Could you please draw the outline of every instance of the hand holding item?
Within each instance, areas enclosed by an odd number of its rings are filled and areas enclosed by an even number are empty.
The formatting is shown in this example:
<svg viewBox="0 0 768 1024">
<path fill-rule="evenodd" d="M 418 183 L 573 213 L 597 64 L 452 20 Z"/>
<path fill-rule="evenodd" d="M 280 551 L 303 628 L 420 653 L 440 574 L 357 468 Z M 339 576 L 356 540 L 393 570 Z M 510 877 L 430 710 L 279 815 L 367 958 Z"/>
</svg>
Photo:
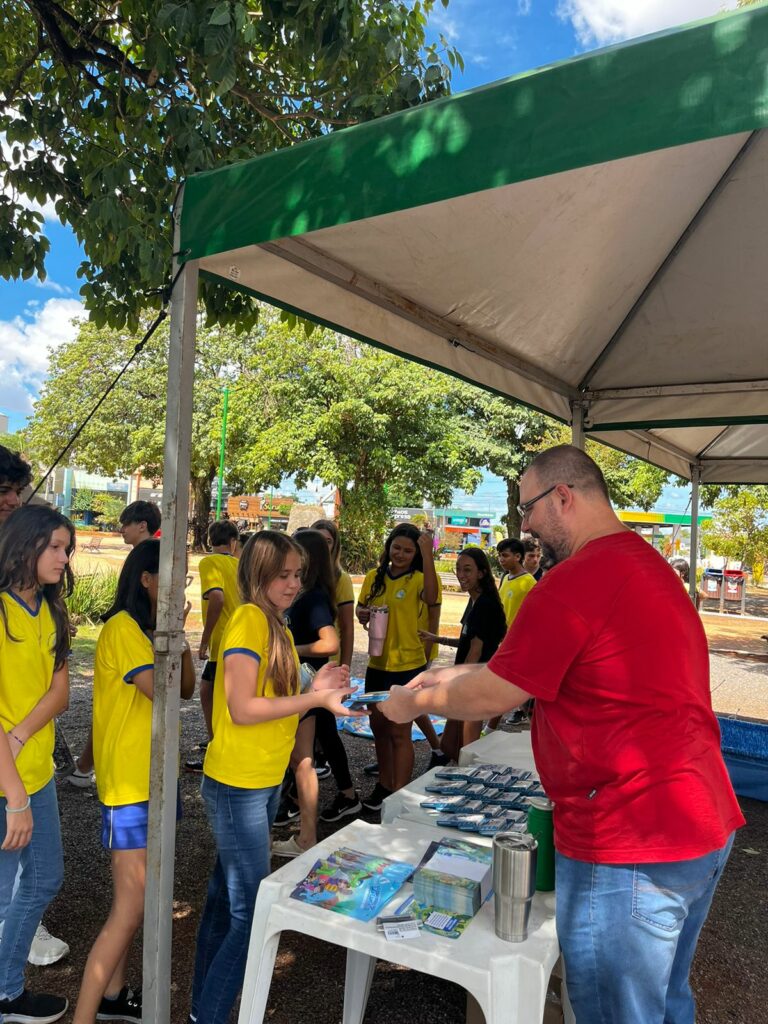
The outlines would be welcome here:
<svg viewBox="0 0 768 1024">
<path fill-rule="evenodd" d="M 366 712 L 352 709 L 344 704 L 344 700 L 354 692 L 350 687 L 338 689 L 327 689 L 320 691 L 321 702 L 318 706 L 330 711 L 338 717 L 362 717 Z"/>
<path fill-rule="evenodd" d="M 325 690 L 334 690 L 343 689 L 349 692 L 349 684 L 350 674 L 348 666 L 344 665 L 338 666 L 339 665 L 326 664 L 318 670 L 313 679 L 311 687 L 312 691 Z"/>
<path fill-rule="evenodd" d="M 366 629 L 370 619 L 371 611 L 369 607 L 359 604 L 357 604 L 356 613 L 358 620 Z"/>
<path fill-rule="evenodd" d="M 378 707 L 384 716 L 391 721 L 398 724 L 405 724 L 411 722 L 423 712 L 416 707 L 416 695 L 410 685 L 405 687 L 396 685 L 391 686 L 389 699 L 380 703 Z"/>
</svg>

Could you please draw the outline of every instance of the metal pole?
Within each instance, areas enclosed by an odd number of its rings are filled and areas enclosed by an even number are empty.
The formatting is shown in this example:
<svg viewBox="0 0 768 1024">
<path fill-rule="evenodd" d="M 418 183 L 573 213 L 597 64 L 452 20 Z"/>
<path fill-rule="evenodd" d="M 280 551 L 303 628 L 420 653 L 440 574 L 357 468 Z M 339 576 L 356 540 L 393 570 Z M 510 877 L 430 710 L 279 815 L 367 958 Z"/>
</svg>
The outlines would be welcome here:
<svg viewBox="0 0 768 1024">
<path fill-rule="evenodd" d="M 699 464 L 690 464 L 692 486 L 691 499 L 690 565 L 689 576 L 689 591 L 692 601 L 696 602 L 697 589 L 696 574 L 698 562 L 699 530 L 698 516 L 699 512 L 699 492 L 701 469 Z"/>
<path fill-rule="evenodd" d="M 226 385 L 223 390 L 223 404 L 221 434 L 220 459 L 219 465 L 216 516 L 218 521 L 221 517 L 221 513 L 223 482 L 226 444 L 227 417 L 228 415 L 229 390 Z"/>
<path fill-rule="evenodd" d="M 268 512 L 268 523 L 267 525 L 268 529 L 271 529 L 272 508 L 273 504 L 273 488 L 270 488 L 270 502 Z"/>
<path fill-rule="evenodd" d="M 583 451 L 585 447 L 585 434 L 586 402 L 574 401 L 571 403 L 572 417 L 572 444 Z"/>
<path fill-rule="evenodd" d="M 179 692 L 184 635 L 183 618 L 189 498 L 192 409 L 198 274 L 197 261 L 187 263 L 174 288 L 171 307 L 163 486 L 162 529 L 155 651 L 149 814 L 143 949 L 143 1024 L 170 1024 L 172 911 L 179 745 Z M 177 201 L 174 249 L 179 251 L 179 222 L 184 194 Z"/>
</svg>

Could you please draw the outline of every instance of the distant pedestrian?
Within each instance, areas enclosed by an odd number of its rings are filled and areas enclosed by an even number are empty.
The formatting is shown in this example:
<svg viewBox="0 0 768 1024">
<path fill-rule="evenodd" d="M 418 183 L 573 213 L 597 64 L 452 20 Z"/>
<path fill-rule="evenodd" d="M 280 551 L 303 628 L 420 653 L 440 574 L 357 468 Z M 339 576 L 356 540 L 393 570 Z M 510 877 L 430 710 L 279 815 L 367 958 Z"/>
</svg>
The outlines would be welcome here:
<svg viewBox="0 0 768 1024">
<path fill-rule="evenodd" d="M 161 522 L 161 513 L 159 507 L 153 502 L 138 500 L 126 506 L 121 513 L 119 519 L 119 530 L 125 543 L 133 547 L 145 540 L 155 538 L 160 530 Z"/>
</svg>

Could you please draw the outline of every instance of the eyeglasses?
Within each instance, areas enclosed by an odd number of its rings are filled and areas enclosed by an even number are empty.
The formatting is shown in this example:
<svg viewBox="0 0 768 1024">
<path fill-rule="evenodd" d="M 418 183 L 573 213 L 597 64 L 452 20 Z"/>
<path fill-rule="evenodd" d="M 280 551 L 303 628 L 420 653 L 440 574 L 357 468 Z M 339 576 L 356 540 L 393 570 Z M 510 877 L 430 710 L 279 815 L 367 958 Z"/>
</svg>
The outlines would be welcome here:
<svg viewBox="0 0 768 1024">
<path fill-rule="evenodd" d="M 527 516 L 531 508 L 539 501 L 554 491 L 559 484 L 555 484 L 528 501 L 517 505 L 516 508 L 521 520 Z M 566 484 L 567 488 L 572 488 L 575 486 L 571 484 Z"/>
</svg>

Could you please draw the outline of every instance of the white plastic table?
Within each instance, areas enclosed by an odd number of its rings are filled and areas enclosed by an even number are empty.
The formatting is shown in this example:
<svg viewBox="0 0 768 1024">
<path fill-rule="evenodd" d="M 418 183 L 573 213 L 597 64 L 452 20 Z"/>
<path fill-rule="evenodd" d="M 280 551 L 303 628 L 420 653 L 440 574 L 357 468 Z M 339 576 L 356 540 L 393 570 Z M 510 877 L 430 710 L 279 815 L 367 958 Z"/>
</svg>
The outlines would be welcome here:
<svg viewBox="0 0 768 1024">
<path fill-rule="evenodd" d="M 532 750 L 530 729 L 518 732 L 494 731 L 461 749 L 458 763 L 462 766 L 478 763 L 495 763 L 519 767 L 529 770 L 536 770 Z"/>
<path fill-rule="evenodd" d="M 478 1004 L 487 1024 L 542 1024 L 548 980 L 559 955 L 554 918 L 554 895 L 538 893 L 534 898 L 527 941 L 509 944 L 495 937 L 492 901 L 483 906 L 461 937 L 455 940 L 423 932 L 417 940 L 389 942 L 376 930 L 375 921 L 363 923 L 322 908 L 291 899 L 289 894 L 318 858 L 344 846 L 416 864 L 441 831 L 409 822 L 377 826 L 356 820 L 263 880 L 259 889 L 249 947 L 239 1024 L 263 1024 L 281 931 L 296 931 L 348 949 L 342 1024 L 362 1024 L 377 958 L 389 961 L 462 985 Z M 406 886 L 392 903 L 401 902 L 410 886 Z M 404 1007 L 403 1020 L 409 1019 Z"/>
</svg>

